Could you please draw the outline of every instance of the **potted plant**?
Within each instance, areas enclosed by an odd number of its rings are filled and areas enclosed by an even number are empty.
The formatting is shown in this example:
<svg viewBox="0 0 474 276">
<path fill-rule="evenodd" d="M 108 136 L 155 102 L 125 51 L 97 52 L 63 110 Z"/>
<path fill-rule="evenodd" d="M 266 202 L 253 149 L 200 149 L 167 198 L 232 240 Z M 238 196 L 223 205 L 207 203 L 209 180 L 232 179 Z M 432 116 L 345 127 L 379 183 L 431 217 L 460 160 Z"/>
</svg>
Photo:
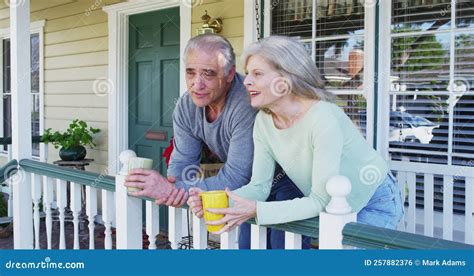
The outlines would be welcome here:
<svg viewBox="0 0 474 276">
<path fill-rule="evenodd" d="M 62 133 L 58 131 L 53 132 L 51 128 L 46 129 L 42 137 L 42 142 L 47 143 L 51 142 L 56 149 L 60 147 L 59 155 L 62 160 L 67 161 L 74 161 L 83 160 L 87 153 L 85 146 L 88 146 L 92 148 L 97 145 L 93 141 L 93 134 L 100 132 L 100 129 L 90 127 L 83 121 L 78 119 L 74 119 L 66 131 Z"/>
</svg>

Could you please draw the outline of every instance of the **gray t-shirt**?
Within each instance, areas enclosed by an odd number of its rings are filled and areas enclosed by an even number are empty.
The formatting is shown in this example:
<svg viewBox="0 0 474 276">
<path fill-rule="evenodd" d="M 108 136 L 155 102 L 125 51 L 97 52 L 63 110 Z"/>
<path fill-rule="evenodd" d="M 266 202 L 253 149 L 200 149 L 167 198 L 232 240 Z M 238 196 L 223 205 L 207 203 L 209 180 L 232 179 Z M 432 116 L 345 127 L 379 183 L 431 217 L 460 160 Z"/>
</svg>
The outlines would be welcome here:
<svg viewBox="0 0 474 276">
<path fill-rule="evenodd" d="M 243 84 L 243 77 L 237 73 L 227 94 L 224 109 L 217 119 L 211 123 L 207 121 L 204 108 L 196 107 L 187 91 L 179 100 L 173 114 L 174 146 L 168 170 L 168 174 L 176 177 L 176 186 L 187 190 L 191 187 L 196 187 L 205 190 L 222 190 L 227 187 L 232 190 L 236 189 L 250 182 L 253 159 L 253 142 L 252 131 L 257 111 L 251 107 L 248 94 Z M 194 178 L 199 166 L 203 144 L 204 144 L 225 163 L 216 176 L 203 179 Z"/>
</svg>

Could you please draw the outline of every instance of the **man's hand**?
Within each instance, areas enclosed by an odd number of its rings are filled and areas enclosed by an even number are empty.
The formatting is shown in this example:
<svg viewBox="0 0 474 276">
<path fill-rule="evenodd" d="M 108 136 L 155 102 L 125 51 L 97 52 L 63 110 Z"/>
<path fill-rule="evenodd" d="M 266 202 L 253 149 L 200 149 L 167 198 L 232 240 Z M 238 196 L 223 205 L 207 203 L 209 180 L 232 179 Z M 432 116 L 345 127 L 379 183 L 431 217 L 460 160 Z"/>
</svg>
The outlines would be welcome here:
<svg viewBox="0 0 474 276">
<path fill-rule="evenodd" d="M 182 188 L 180 189 L 176 189 L 175 187 L 169 197 L 157 199 L 154 204 L 160 205 L 164 204 L 170 206 L 178 208 L 185 204 L 188 197 L 188 193 Z M 168 176 L 168 182 L 173 184 L 177 181 L 176 180 L 174 176 Z"/>
<path fill-rule="evenodd" d="M 190 188 L 189 191 L 189 197 L 187 203 L 189 207 L 190 207 L 192 211 L 198 218 L 202 218 L 203 214 L 202 201 L 200 196 L 199 195 L 199 194 L 204 191 L 198 188 Z"/>
<path fill-rule="evenodd" d="M 131 187 L 141 189 L 141 191 L 129 191 L 129 195 L 134 196 L 148 197 L 156 199 L 167 199 L 171 195 L 174 190 L 177 190 L 176 187 L 165 178 L 161 174 L 154 170 L 142 169 L 134 169 L 130 171 L 128 176 L 126 176 L 124 185 L 127 187 Z"/>
</svg>

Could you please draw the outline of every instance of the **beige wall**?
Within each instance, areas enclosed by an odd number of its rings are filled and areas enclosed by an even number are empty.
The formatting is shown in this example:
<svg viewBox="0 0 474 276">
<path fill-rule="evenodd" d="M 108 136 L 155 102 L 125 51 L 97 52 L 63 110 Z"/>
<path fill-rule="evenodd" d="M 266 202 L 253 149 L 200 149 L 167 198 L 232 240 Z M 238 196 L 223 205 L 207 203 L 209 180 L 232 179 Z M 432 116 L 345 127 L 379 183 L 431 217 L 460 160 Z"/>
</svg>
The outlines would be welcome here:
<svg viewBox="0 0 474 276">
<path fill-rule="evenodd" d="M 88 149 L 88 158 L 95 158 L 94 162 L 87 170 L 102 172 L 106 169 L 108 156 L 107 129 L 107 97 L 94 94 L 94 82 L 98 79 L 107 77 L 108 61 L 108 38 L 107 15 L 96 3 L 108 5 L 124 1 L 120 0 L 31 0 L 31 21 L 46 20 L 44 31 L 44 108 L 45 128 L 51 128 L 55 130 L 64 130 L 73 119 L 78 118 L 83 120 L 92 126 L 100 128 L 101 132 L 96 139 L 98 146 L 93 149 Z M 237 57 L 237 70 L 242 73 L 239 56 L 242 52 L 243 38 L 243 0 L 205 0 L 195 2 L 200 4 L 192 8 L 192 36 L 196 35 L 196 28 L 202 25 L 201 17 L 206 9 L 211 17 L 223 17 L 223 30 L 220 34 L 229 39 L 234 47 Z M 5 6 L 4 1 L 0 1 L 0 28 L 9 28 L 9 8 Z M 49 162 L 59 159 L 58 150 L 49 145 Z"/>
<path fill-rule="evenodd" d="M 31 0 L 31 21 L 46 20 L 44 31 L 44 110 L 45 128 L 52 128 L 56 130 L 64 130 L 73 119 L 78 118 L 83 120 L 94 127 L 100 128 L 101 132 L 96 138 L 97 147 L 93 149 L 88 149 L 87 157 L 96 159 L 87 170 L 101 172 L 107 167 L 107 97 L 95 95 L 93 87 L 95 79 L 107 77 L 108 47 L 107 15 L 97 4 L 101 1 L 89 0 Z M 9 9 L 1 0 L 0 19 L 0 28 L 9 28 Z M 50 144 L 49 149 L 49 163 L 58 159 L 58 151 Z M 102 1 L 102 4 L 109 4 L 121 1 Z"/>
<path fill-rule="evenodd" d="M 205 9 L 212 18 L 221 17 L 223 20 L 223 30 L 219 34 L 229 39 L 234 48 L 236 55 L 236 59 L 237 71 L 242 72 L 240 58 L 242 52 L 243 44 L 244 8 L 244 0 L 207 0 L 199 1 L 199 0 L 195 2 L 200 4 L 192 8 L 192 35 L 196 36 L 196 29 L 200 27 L 203 23 L 200 16 L 205 15 Z"/>
</svg>

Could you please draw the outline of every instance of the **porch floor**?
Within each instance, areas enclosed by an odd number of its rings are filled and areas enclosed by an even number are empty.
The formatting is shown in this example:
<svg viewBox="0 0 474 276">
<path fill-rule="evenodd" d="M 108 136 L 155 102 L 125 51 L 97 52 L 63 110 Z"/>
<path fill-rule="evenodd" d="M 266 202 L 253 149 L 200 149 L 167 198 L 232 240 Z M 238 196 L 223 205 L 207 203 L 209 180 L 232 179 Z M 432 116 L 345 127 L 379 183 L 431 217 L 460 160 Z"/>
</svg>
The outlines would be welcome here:
<svg viewBox="0 0 474 276">
<path fill-rule="evenodd" d="M 0 227 L 0 249 L 14 249 L 13 234 L 13 224 L 5 224 Z M 96 223 L 94 231 L 95 233 L 95 249 L 104 249 L 104 242 L 105 236 L 104 234 L 105 226 Z M 72 222 L 65 222 L 66 244 L 66 249 L 73 249 L 74 237 L 74 228 Z M 85 225 L 79 229 L 79 243 L 81 249 L 89 249 L 89 232 L 88 227 Z M 53 221 L 52 240 L 52 249 L 59 249 L 59 243 L 60 229 L 58 221 Z M 47 249 L 47 239 L 44 219 L 41 219 L 40 228 L 40 249 Z M 171 249 L 168 243 L 168 238 L 165 236 L 160 234 L 157 238 L 156 245 L 158 249 Z M 112 244 L 114 250 L 116 248 L 115 231 L 113 227 L 112 232 Z M 148 248 L 148 240 L 144 245 L 143 249 Z M 143 236 L 146 241 L 147 236 L 144 232 Z"/>
</svg>

